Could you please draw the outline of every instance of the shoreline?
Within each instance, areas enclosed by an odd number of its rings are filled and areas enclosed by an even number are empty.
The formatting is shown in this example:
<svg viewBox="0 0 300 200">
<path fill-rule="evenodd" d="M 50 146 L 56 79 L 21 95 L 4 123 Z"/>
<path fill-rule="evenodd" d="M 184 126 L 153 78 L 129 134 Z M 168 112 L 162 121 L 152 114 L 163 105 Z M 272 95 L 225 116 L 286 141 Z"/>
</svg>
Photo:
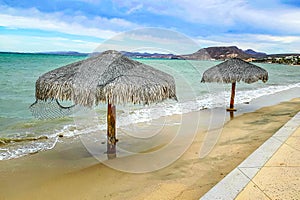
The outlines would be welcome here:
<svg viewBox="0 0 300 200">
<path fill-rule="evenodd" d="M 68 145 L 64 142 L 59 142 L 54 149 L 11 160 L 0 161 L 0 176 L 2 181 L 0 185 L 0 199 L 98 199 L 192 199 L 199 198 L 241 162 L 274 133 L 287 121 L 296 113 L 300 111 L 299 98 L 277 104 L 283 100 L 290 97 L 286 94 L 277 94 L 278 98 L 265 97 L 270 101 L 264 103 L 264 99 L 251 102 L 251 105 L 239 105 L 237 114 L 233 120 L 229 120 L 229 115 L 221 108 L 201 111 L 202 119 L 191 144 L 181 157 L 167 166 L 148 173 L 134 174 L 115 170 L 101 163 L 87 151 L 79 137 L 71 142 L 64 138 Z M 136 156 L 126 156 L 115 159 L 122 161 L 121 164 L 129 163 L 150 165 L 156 162 L 164 162 L 164 157 L 151 157 L 155 160 L 142 160 L 135 162 Z M 207 140 L 207 128 L 202 124 L 207 122 L 204 118 L 211 115 L 215 116 L 211 129 L 222 133 Z M 199 112 L 185 114 L 186 123 L 182 130 L 189 130 Z M 199 158 L 204 141 L 216 141 L 216 142 L 206 156 Z M 173 135 L 174 131 L 178 130 L 178 126 L 166 126 L 161 130 L 166 135 L 160 138 L 168 142 L 168 135 Z M 178 144 L 186 139 L 180 137 L 181 141 L 166 151 L 166 156 L 172 155 Z M 169 116 L 166 121 L 183 120 L 178 116 Z M 224 113 L 227 121 L 224 127 L 218 127 L 224 120 Z M 148 152 L 158 150 L 148 147 Z M 194 130 L 190 130 L 192 136 Z"/>
<path fill-rule="evenodd" d="M 287 101 L 293 98 L 296 98 L 300 92 L 300 87 L 294 87 L 282 91 L 267 95 L 259 97 L 248 102 L 241 103 L 236 105 L 237 111 L 233 115 L 237 116 L 244 113 L 253 111 L 265 106 L 271 106 L 283 101 Z M 0 160 L 6 160 L 17 159 L 21 157 L 26 156 L 37 153 L 50 150 L 54 147 L 55 148 L 56 143 L 55 141 L 67 138 L 68 139 L 72 139 L 78 136 L 77 134 L 71 135 L 67 135 L 70 133 L 66 133 L 66 136 L 64 136 L 64 133 L 60 133 L 55 136 L 46 134 L 38 136 L 30 136 L 22 138 L 17 137 L 7 138 L 0 138 L 0 144 L 4 149 L 8 146 L 9 147 L 14 145 L 13 143 L 18 145 L 23 143 L 21 142 L 32 141 L 37 141 L 46 142 L 49 140 L 56 140 L 54 141 L 50 141 L 49 145 L 52 147 L 43 149 L 32 152 L 26 153 L 20 156 L 18 155 L 14 155 L 10 158 L 5 158 L 5 153 L 3 159 Z M 224 118 L 222 122 L 214 123 L 223 125 L 225 121 L 230 119 L 225 113 L 226 106 L 222 106 L 224 107 L 207 108 L 196 111 L 190 111 L 190 113 L 195 112 L 199 112 L 201 116 L 202 114 L 207 116 L 207 112 L 210 112 L 209 117 L 213 116 L 215 112 L 215 115 L 220 115 Z M 119 129 L 123 129 L 125 127 L 130 127 L 141 124 L 145 124 L 149 123 L 149 121 L 144 122 L 141 122 L 119 127 Z M 158 121 L 165 120 L 165 118 L 171 118 L 172 115 L 163 116 L 150 120 L 151 121 Z M 105 130 L 100 130 L 101 133 L 102 142 L 106 141 L 104 140 L 106 135 Z M 201 124 L 207 124 L 210 122 L 202 120 Z M 7 149 L 8 151 L 13 152 L 19 149 Z M 173 116 L 180 115 L 186 115 L 184 114 L 173 114 Z M 51 129 L 51 123 L 48 127 L 48 129 Z M 199 121 L 201 117 L 197 116 L 197 118 Z M 63 131 L 63 127 L 60 131 Z M 182 123 L 181 121 L 177 123 Z M 75 126 L 74 124 L 70 126 Z M 213 119 L 214 122 L 216 119 Z M 122 131 L 118 131 L 119 133 Z"/>
</svg>

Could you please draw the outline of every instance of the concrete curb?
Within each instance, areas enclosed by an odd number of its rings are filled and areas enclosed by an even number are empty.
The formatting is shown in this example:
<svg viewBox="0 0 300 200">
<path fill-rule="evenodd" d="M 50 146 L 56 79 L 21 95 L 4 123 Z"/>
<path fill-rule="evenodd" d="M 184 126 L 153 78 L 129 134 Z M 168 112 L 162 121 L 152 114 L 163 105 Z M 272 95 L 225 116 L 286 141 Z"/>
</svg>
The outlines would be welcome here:
<svg viewBox="0 0 300 200">
<path fill-rule="evenodd" d="M 264 143 L 248 157 L 237 167 L 232 171 L 210 190 L 206 194 L 199 199 L 202 200 L 228 200 L 235 199 L 238 195 L 248 184 L 254 177 L 258 172 L 275 153 L 281 146 L 293 133 L 299 127 L 300 121 L 300 111 L 296 115 L 283 126 L 270 138 Z"/>
</svg>

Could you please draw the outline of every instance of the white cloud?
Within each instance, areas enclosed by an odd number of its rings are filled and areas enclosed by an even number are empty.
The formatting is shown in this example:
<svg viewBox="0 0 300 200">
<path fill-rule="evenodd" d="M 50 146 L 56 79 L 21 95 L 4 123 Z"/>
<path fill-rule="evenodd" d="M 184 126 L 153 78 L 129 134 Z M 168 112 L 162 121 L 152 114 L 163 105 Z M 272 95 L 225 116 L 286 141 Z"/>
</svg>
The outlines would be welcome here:
<svg viewBox="0 0 300 200">
<path fill-rule="evenodd" d="M 88 52 L 92 52 L 99 44 L 99 43 L 83 41 L 81 40 L 74 40 L 65 38 L 57 37 L 45 37 L 27 36 L 5 35 L 0 35 L 0 51 L 23 52 L 33 52 L 64 51 L 71 51 Z"/>
<path fill-rule="evenodd" d="M 63 33 L 78 35 L 91 36 L 103 39 L 106 39 L 111 37 L 124 29 L 133 28 L 137 27 L 137 25 L 123 19 L 115 18 L 110 19 L 97 16 L 89 20 L 86 16 L 79 15 L 71 16 L 67 16 L 62 13 L 57 12 L 49 14 L 42 13 L 36 9 L 32 8 L 27 10 L 19 10 L 12 8 L 0 7 L 0 25 L 9 28 L 21 28 L 36 29 L 50 31 L 57 31 Z"/>
<path fill-rule="evenodd" d="M 176 13 L 172 12 L 169 14 L 175 15 L 179 14 L 183 18 L 189 21 L 198 23 L 203 24 L 217 24 L 230 25 L 234 23 L 235 19 L 233 15 L 234 14 L 234 10 L 244 8 L 244 1 L 240 0 L 227 1 L 225 0 L 204 0 L 200 2 L 198 1 L 180 0 L 176 0 L 173 2 L 177 4 L 181 11 Z"/>
<path fill-rule="evenodd" d="M 246 3 L 242 0 L 234 0 L 230 1 L 226 0 L 203 0 L 199 1 L 183 0 L 177 0 L 169 1 L 165 0 L 143 1 L 142 7 L 140 1 L 124 0 L 114 0 L 115 4 L 120 7 L 129 9 L 129 11 L 134 10 L 138 7 L 139 9 L 143 8 L 144 10 L 152 12 L 157 14 L 164 15 L 173 16 L 192 22 L 208 24 L 216 23 L 221 24 L 228 24 L 232 23 L 233 17 L 231 17 L 232 11 L 241 7 Z"/>
<path fill-rule="evenodd" d="M 4 14 L 0 14 L 0 26 L 2 26 L 12 28 L 23 28 L 44 30 L 51 31 L 56 31 L 69 34 L 80 35 L 91 36 L 99 38 L 108 38 L 116 34 L 116 32 L 108 30 L 102 30 L 95 28 L 88 28 L 76 23 L 69 24 L 61 21 L 55 20 L 42 19 L 30 17 L 18 16 L 13 16 Z"/>
<path fill-rule="evenodd" d="M 129 9 L 126 13 L 127 14 L 131 14 L 143 8 L 143 4 L 137 4 L 137 5 Z"/>
<path fill-rule="evenodd" d="M 115 49 L 121 51 L 146 51 L 165 53 L 181 54 L 192 53 L 196 51 L 200 48 L 194 40 L 178 32 L 166 29 L 158 28 L 143 28 L 137 29 L 119 34 L 104 42 L 98 47 L 96 51 L 103 51 L 109 49 Z"/>
<path fill-rule="evenodd" d="M 242 49 L 245 50 L 250 48 L 259 51 L 265 52 L 270 54 L 277 53 L 283 53 L 292 52 L 290 53 L 300 52 L 300 36 L 276 36 L 260 34 L 228 34 L 224 35 L 204 37 L 199 37 L 195 39 L 199 45 L 199 46 L 203 47 L 216 46 L 237 46 Z"/>
<path fill-rule="evenodd" d="M 215 29 L 232 30 L 240 30 L 247 32 L 247 27 L 256 30 L 284 34 L 282 33 L 293 34 L 300 34 L 300 9 L 282 4 L 278 0 L 264 1 L 262 2 L 258 0 L 254 2 L 246 0 L 198 0 L 193 1 L 189 0 L 174 0 L 172 1 L 160 0 L 152 1 L 143 2 L 143 9 L 156 14 L 163 15 L 172 16 L 195 24 L 196 27 L 198 23 L 200 26 L 214 27 Z M 129 10 L 134 10 L 140 3 L 130 0 L 114 0 L 118 6 L 127 8 Z"/>
<path fill-rule="evenodd" d="M 300 36 L 280 36 L 264 35 L 256 35 L 257 40 L 261 41 L 270 42 L 275 42 L 283 44 L 291 44 L 295 42 L 300 42 Z"/>
<path fill-rule="evenodd" d="M 244 24 L 248 27 L 254 28 L 261 31 L 271 32 L 278 35 L 283 34 L 289 35 L 292 34 L 300 34 L 300 9 L 296 9 L 286 8 L 275 8 L 271 10 L 260 10 L 249 8 L 241 9 L 235 11 L 235 16 L 238 20 L 236 25 L 238 26 L 239 24 L 244 25 Z"/>
<path fill-rule="evenodd" d="M 183 54 L 194 52 L 201 48 L 212 46 L 237 46 L 240 48 L 245 50 L 249 48 L 259 51 L 265 52 L 270 54 L 275 53 L 300 52 L 300 36 L 283 36 L 279 37 L 270 35 L 256 34 L 232 34 L 203 37 L 198 37 L 193 39 L 172 31 L 160 29 L 152 29 L 152 31 L 157 30 L 158 34 L 154 35 L 150 31 L 147 36 L 146 31 L 143 34 L 137 30 L 118 34 L 108 40 L 101 43 L 87 41 L 79 39 L 71 39 L 59 37 L 44 37 L 26 36 L 4 35 L 0 35 L 0 51 L 38 52 L 45 51 L 74 51 L 87 52 L 100 51 L 110 49 L 133 51 L 142 51 L 168 53 Z M 169 39 L 166 35 L 170 35 Z"/>
<path fill-rule="evenodd" d="M 214 24 L 221 27 L 225 27 L 237 29 L 241 26 L 255 28 L 258 30 L 263 30 L 275 32 L 294 34 L 300 34 L 300 9 L 292 8 L 277 4 L 274 3 L 272 8 L 264 7 L 260 8 L 251 6 L 244 0 L 224 1 L 226 0 L 205 0 L 200 2 L 184 0 L 176 0 L 177 5 L 182 8 L 182 12 L 169 12 L 170 15 L 176 15 L 189 21 L 190 21 L 202 24 L 210 24 L 214 27 Z"/>
<path fill-rule="evenodd" d="M 191 22 L 192 24 L 210 28 L 216 32 L 211 31 L 211 35 L 206 37 L 200 36 L 195 39 L 201 47 L 209 46 L 232 45 L 236 45 L 243 49 L 252 48 L 259 51 L 264 51 L 269 53 L 292 52 L 300 52 L 300 43 L 299 39 L 300 31 L 300 10 L 298 9 L 285 6 L 278 7 L 278 2 L 274 0 L 272 5 L 266 9 L 257 7 L 256 8 L 245 0 L 235 0 L 231 1 L 219 0 L 204 0 L 200 1 L 178 0 L 171 1 L 163 0 L 140 2 L 141 1 L 114 0 L 114 4 L 127 10 L 127 14 L 145 10 L 162 15 L 172 16 L 184 20 Z M 16 29 L 20 28 L 29 29 L 35 29 L 47 31 L 53 31 L 81 36 L 90 36 L 103 39 L 110 39 L 119 40 L 119 44 L 110 44 L 115 48 L 127 39 L 117 37 L 119 33 L 139 27 L 139 25 L 120 18 L 107 18 L 99 16 L 89 18 L 79 13 L 75 13 L 73 17 L 60 12 L 50 13 L 43 13 L 34 8 L 26 10 L 0 6 L 0 26 L 4 26 L 8 29 Z M 187 44 L 181 41 L 172 38 L 174 35 L 163 34 L 162 30 L 160 35 L 150 34 L 142 34 L 134 36 L 134 40 L 128 40 L 122 43 L 123 47 L 129 48 L 141 48 L 140 44 L 145 47 L 161 49 L 163 48 L 177 50 L 174 48 L 180 48 L 180 52 L 188 51 Z M 64 45 L 60 43 L 55 43 L 60 48 L 72 48 L 71 39 Z M 220 35 L 219 30 L 240 30 L 233 34 L 224 34 Z M 83 43 L 75 40 L 76 46 L 80 49 L 87 49 Z M 15 42 L 21 41 L 30 46 L 29 43 L 17 36 L 10 36 L 17 40 Z M 253 34 L 247 33 L 247 27 L 253 28 L 252 33 L 257 31 L 261 34 Z M 79 0 L 91 3 L 99 3 L 100 0 Z M 190 31 L 190 27 L 182 27 L 182 31 L 186 33 Z M 59 42 L 58 38 L 51 38 L 52 41 Z M 96 45 L 98 44 L 87 43 L 90 45 Z M 2 44 L 8 41 L 0 41 Z M 20 43 L 19 46 L 25 46 Z M 50 43 L 47 48 L 51 47 Z"/>
</svg>

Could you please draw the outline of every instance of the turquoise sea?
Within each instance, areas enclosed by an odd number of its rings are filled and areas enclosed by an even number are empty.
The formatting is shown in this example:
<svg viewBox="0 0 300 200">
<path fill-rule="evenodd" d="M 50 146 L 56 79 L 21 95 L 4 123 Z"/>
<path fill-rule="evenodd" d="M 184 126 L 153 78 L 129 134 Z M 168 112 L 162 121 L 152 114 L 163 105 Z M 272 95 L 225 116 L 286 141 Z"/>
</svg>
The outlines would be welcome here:
<svg viewBox="0 0 300 200">
<path fill-rule="evenodd" d="M 71 138 L 79 134 L 88 133 L 87 129 L 83 128 L 79 130 L 74 121 L 74 116 L 67 116 L 63 118 L 38 120 L 34 118 L 28 107 L 35 102 L 35 82 L 39 76 L 48 71 L 67 64 L 87 58 L 83 56 L 72 56 L 29 54 L 0 53 L 0 136 L 0 160 L 10 159 L 15 158 L 39 151 L 53 148 L 61 135 Z M 117 108 L 118 121 L 117 122 L 118 126 L 125 126 L 131 123 L 144 122 L 167 115 L 180 114 L 199 110 L 207 108 L 222 107 L 226 107 L 229 102 L 230 90 L 230 85 L 216 84 L 217 83 L 207 84 L 200 83 L 202 74 L 208 68 L 220 63 L 220 61 L 195 61 L 175 60 L 153 59 L 137 59 L 139 61 L 157 68 L 171 74 L 175 77 L 178 100 L 178 102 L 168 101 L 161 103 L 144 107 L 145 106 L 122 105 Z M 266 83 L 259 82 L 251 84 L 237 83 L 236 102 L 237 106 L 244 103 L 263 96 L 272 94 L 293 88 L 300 87 L 300 66 L 292 66 L 273 64 L 261 64 L 257 63 L 257 65 L 267 70 L 269 74 L 269 81 Z M 98 114 L 99 122 L 96 128 L 104 131 L 105 127 L 106 105 L 99 105 L 96 109 Z"/>
</svg>

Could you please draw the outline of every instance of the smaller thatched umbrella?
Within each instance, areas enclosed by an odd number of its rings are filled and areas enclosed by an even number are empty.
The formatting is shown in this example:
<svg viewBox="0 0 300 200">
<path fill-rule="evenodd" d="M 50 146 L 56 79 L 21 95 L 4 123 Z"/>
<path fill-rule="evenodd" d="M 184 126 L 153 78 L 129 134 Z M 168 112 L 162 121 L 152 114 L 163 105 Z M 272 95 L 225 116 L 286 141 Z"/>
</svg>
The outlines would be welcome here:
<svg viewBox="0 0 300 200">
<path fill-rule="evenodd" d="M 161 101 L 165 99 L 176 99 L 175 82 L 173 77 L 168 74 L 158 70 L 152 67 L 130 59 L 116 51 L 110 50 L 104 52 L 97 56 L 91 57 L 87 59 L 64 66 L 46 73 L 40 77 L 36 82 L 36 99 L 44 101 L 48 99 L 53 100 L 70 100 L 76 104 L 90 107 L 101 102 L 108 104 L 107 123 L 107 135 L 108 153 L 115 153 L 115 147 L 117 140 L 115 136 L 116 122 L 116 104 L 124 104 L 128 103 L 139 104 L 148 104 Z"/>
<path fill-rule="evenodd" d="M 231 93 L 230 108 L 226 110 L 229 111 L 236 111 L 236 109 L 234 109 L 234 102 L 236 82 L 238 82 L 242 81 L 249 84 L 252 83 L 259 81 L 257 80 L 261 80 L 265 83 L 268 79 L 268 72 L 262 68 L 250 63 L 244 61 L 238 58 L 232 58 L 209 69 L 204 72 L 203 75 L 201 82 L 213 82 L 228 83 L 232 83 L 232 89 Z"/>
</svg>

